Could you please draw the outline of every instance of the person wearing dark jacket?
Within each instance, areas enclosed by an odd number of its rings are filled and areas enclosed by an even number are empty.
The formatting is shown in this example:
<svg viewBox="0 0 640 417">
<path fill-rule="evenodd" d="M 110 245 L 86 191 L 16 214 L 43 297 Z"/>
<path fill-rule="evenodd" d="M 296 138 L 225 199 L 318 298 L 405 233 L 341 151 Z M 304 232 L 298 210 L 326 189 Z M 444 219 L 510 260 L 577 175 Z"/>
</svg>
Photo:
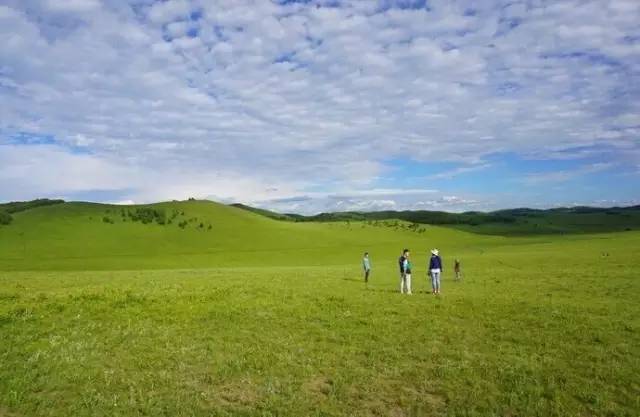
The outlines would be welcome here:
<svg viewBox="0 0 640 417">
<path fill-rule="evenodd" d="M 411 263 L 409 260 L 409 255 L 410 253 L 408 249 L 404 249 L 400 258 L 399 257 L 400 277 L 400 285 L 401 293 L 411 294 Z"/>
<path fill-rule="evenodd" d="M 440 279 L 443 268 L 442 265 L 442 261 L 439 255 L 439 251 L 436 249 L 431 250 L 431 258 L 430 258 L 428 270 L 430 274 L 431 278 L 432 294 L 436 295 L 440 294 Z"/>
</svg>

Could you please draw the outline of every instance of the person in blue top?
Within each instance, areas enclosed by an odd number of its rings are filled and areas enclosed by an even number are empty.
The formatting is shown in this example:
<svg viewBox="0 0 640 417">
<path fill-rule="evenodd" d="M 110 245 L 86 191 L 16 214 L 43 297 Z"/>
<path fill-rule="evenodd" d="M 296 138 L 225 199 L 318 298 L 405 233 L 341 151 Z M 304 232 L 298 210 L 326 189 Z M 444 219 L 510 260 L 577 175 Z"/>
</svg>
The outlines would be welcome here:
<svg viewBox="0 0 640 417">
<path fill-rule="evenodd" d="M 401 293 L 412 294 L 411 287 L 411 273 L 412 265 L 409 258 L 410 256 L 410 251 L 405 248 L 399 260 L 401 281 L 400 285 Z"/>
<path fill-rule="evenodd" d="M 371 269 L 371 265 L 368 252 L 365 252 L 364 255 L 362 263 L 363 268 L 364 272 L 364 279 L 366 284 L 368 284 L 369 277 Z"/>
<path fill-rule="evenodd" d="M 440 294 L 440 279 L 443 268 L 442 267 L 442 261 L 439 255 L 439 251 L 436 249 L 431 250 L 431 258 L 430 258 L 428 270 L 430 274 L 431 278 L 432 294 L 436 295 Z"/>
</svg>

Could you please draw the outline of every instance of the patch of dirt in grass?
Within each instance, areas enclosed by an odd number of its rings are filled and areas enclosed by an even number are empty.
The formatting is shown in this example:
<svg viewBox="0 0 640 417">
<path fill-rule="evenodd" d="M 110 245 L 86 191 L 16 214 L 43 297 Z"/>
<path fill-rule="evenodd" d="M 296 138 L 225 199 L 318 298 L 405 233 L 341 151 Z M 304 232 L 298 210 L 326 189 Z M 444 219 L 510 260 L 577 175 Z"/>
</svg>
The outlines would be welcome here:
<svg viewBox="0 0 640 417">
<path fill-rule="evenodd" d="M 373 397 L 363 398 L 361 404 L 361 409 L 366 410 L 364 414 L 368 416 L 381 416 L 404 417 L 420 416 L 424 415 L 435 416 L 444 415 L 446 407 L 446 400 L 444 396 L 435 392 L 417 390 L 414 387 L 406 386 L 399 382 L 389 384 L 392 386 L 385 394 L 378 393 Z"/>
<path fill-rule="evenodd" d="M 427 404 L 431 406 L 433 410 L 443 410 L 446 405 L 446 400 L 441 394 L 427 392 L 420 394 L 422 399 L 423 398 Z"/>
<path fill-rule="evenodd" d="M 228 381 L 220 384 L 205 386 L 207 385 L 192 386 L 195 390 L 199 391 L 201 399 L 205 408 L 255 408 L 261 399 L 261 395 L 259 394 L 258 390 L 252 381 L 243 379 L 241 380 Z"/>
<path fill-rule="evenodd" d="M 375 400 L 370 400 L 363 403 L 362 410 L 363 408 L 363 414 L 367 416 L 386 416 L 388 413 L 388 407 L 386 403 L 378 399 L 373 399 Z"/>
<path fill-rule="evenodd" d="M 235 381 L 237 382 L 228 383 L 215 388 L 216 396 L 219 402 L 226 405 L 232 405 L 253 406 L 259 401 L 260 397 L 255 387 L 248 381 Z"/>
<path fill-rule="evenodd" d="M 404 409 L 397 405 L 391 405 L 383 401 L 377 401 L 376 400 L 367 402 L 366 407 L 363 411 L 365 416 L 396 417 L 408 417 L 409 415 Z"/>
<path fill-rule="evenodd" d="M 16 413 L 11 412 L 5 408 L 1 407 L 0 408 L 0 417 L 20 417 L 20 415 Z"/>
<path fill-rule="evenodd" d="M 333 381 L 327 377 L 321 376 L 317 376 L 303 383 L 303 389 L 308 392 L 315 395 L 317 397 L 326 398 L 331 391 L 333 385 Z"/>
<path fill-rule="evenodd" d="M 391 417 L 404 417 L 407 415 L 404 410 L 397 406 L 395 406 L 388 410 L 388 415 Z"/>
</svg>

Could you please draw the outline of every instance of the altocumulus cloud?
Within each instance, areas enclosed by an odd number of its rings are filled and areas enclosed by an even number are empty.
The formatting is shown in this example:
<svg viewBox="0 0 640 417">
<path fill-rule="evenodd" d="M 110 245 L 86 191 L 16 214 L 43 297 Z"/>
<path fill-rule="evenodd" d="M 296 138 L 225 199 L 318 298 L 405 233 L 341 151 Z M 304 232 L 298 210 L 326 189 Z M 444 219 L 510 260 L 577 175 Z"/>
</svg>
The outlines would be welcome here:
<svg viewBox="0 0 640 417">
<path fill-rule="evenodd" d="M 532 187 L 547 187 L 548 181 L 578 181 L 582 176 L 623 173 L 637 183 L 640 148 L 638 141 L 640 121 L 640 4 L 636 0 L 527 2 L 373 1 L 303 1 L 1 0 L 0 11 L 0 200 L 53 196 L 98 198 L 108 192 L 109 200 L 142 202 L 193 196 L 245 202 L 286 211 L 314 212 L 324 210 L 434 207 L 442 209 L 493 208 L 511 204 L 507 194 L 499 196 L 463 179 L 501 168 L 503 155 L 522 160 L 569 161 L 557 174 L 514 168 L 508 173 Z M 404 164 L 433 168 L 420 175 L 401 169 Z M 517 204 L 529 204 L 533 194 L 520 196 Z M 405 184 L 404 176 L 420 177 L 421 181 Z M 582 197 L 597 200 L 597 188 Z M 500 179 L 485 177 L 500 189 Z"/>
</svg>

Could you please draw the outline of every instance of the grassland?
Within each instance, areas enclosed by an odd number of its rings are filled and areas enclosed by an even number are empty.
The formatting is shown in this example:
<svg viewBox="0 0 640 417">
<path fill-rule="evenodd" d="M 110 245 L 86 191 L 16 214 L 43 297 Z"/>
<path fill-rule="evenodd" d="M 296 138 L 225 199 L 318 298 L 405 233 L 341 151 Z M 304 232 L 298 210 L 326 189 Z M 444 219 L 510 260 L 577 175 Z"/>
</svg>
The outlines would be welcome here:
<svg viewBox="0 0 640 417">
<path fill-rule="evenodd" d="M 353 221 L 372 222 L 399 219 L 408 222 L 420 224 L 441 225 L 475 233 L 492 235 L 523 236 L 539 235 L 601 233 L 640 230 L 640 206 L 603 208 L 595 207 L 570 207 L 547 209 L 530 209 L 526 208 L 510 209 L 488 212 L 474 212 L 454 213 L 422 210 L 406 211 L 346 212 L 323 213 L 309 216 L 277 213 L 240 204 L 233 204 L 238 208 L 260 214 L 277 220 L 301 222 L 326 222 Z"/>
<path fill-rule="evenodd" d="M 633 232 L 586 235 L 519 237 L 484 236 L 430 225 L 422 231 L 357 223 L 287 223 L 207 202 L 181 202 L 155 206 L 184 213 L 184 219 L 198 218 L 186 227 L 123 221 L 116 207 L 70 203 L 17 212 L 11 225 L 0 227 L 0 383 L 0 415 L 15 416 L 487 416 L 638 416 L 640 409 L 640 284 L 638 270 L 640 233 Z M 442 297 L 430 295 L 424 268 L 427 248 L 439 246 L 448 267 L 454 256 L 463 259 L 464 282 L 453 282 L 450 271 L 445 271 Z M 411 247 L 416 265 L 413 296 L 399 295 L 395 261 L 401 247 Z M 368 289 L 361 280 L 359 262 L 363 250 L 371 252 L 374 272 Z M 114 217 L 114 224 L 101 221 L 106 214 Z M 210 231 L 198 224 L 213 224 Z"/>
<path fill-rule="evenodd" d="M 171 224 L 159 225 L 154 222 L 147 224 L 132 221 L 121 214 L 136 208 L 86 203 L 68 203 L 36 208 L 14 214 L 13 222 L 7 226 L 0 226 L 0 270 L 92 270 L 225 267 L 240 266 L 310 266 L 351 264 L 365 250 L 388 253 L 393 257 L 404 247 L 419 248 L 425 252 L 430 245 L 438 244 L 443 248 L 451 249 L 474 245 L 477 240 L 475 236 L 446 228 L 422 226 L 423 233 L 412 230 L 407 222 L 395 227 L 367 225 L 363 223 L 294 223 L 278 221 L 239 209 L 206 201 L 187 201 L 155 204 L 147 207 L 165 211 L 169 221 L 173 212 L 180 213 Z M 484 239 L 485 245 L 503 244 L 506 238 L 495 237 Z M 188 222 L 185 228 L 177 226 L 181 222 Z M 111 222 L 104 222 L 106 216 Z"/>
</svg>

